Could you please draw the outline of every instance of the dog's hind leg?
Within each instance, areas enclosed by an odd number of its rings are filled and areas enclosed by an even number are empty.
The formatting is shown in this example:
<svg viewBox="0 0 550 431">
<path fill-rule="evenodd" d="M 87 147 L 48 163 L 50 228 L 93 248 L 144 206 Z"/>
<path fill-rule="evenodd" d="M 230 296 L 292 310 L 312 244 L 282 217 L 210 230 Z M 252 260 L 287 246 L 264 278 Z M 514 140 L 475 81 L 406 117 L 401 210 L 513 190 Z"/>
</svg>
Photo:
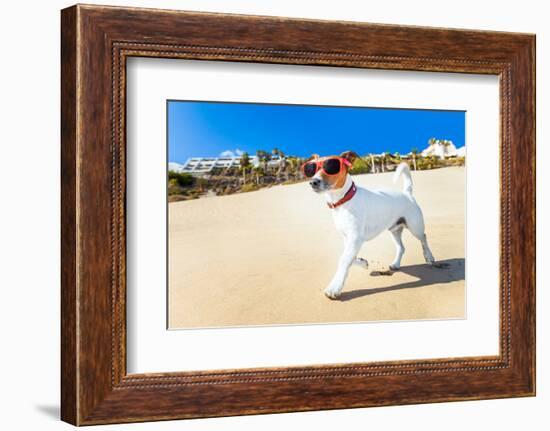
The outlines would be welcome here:
<svg viewBox="0 0 550 431">
<path fill-rule="evenodd" d="M 409 219 L 407 219 L 407 228 L 409 229 L 413 236 L 417 238 L 421 243 L 425 260 L 427 264 L 434 265 L 435 260 L 428 245 L 427 238 L 425 232 L 425 225 L 421 213 L 416 217 L 412 217 Z"/>
<path fill-rule="evenodd" d="M 402 233 L 405 225 L 400 224 L 391 229 L 390 230 L 394 243 L 396 247 L 396 254 L 393 262 L 389 266 L 390 270 L 397 270 L 400 268 L 401 262 L 405 249 L 402 240 Z"/>
<path fill-rule="evenodd" d="M 422 249 L 423 247 L 423 252 L 426 263 L 432 265 L 436 262 L 429 247 L 427 241 L 426 235 L 424 234 L 423 238 L 421 239 Z"/>
</svg>

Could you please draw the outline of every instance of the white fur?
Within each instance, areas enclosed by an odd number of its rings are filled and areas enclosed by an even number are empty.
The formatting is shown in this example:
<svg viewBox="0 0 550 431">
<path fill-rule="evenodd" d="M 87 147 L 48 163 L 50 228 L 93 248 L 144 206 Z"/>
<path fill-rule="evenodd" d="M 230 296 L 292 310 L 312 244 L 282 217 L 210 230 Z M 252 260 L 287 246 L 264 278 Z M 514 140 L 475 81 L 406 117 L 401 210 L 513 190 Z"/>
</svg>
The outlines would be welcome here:
<svg viewBox="0 0 550 431">
<path fill-rule="evenodd" d="M 408 228 L 415 237 L 421 242 L 426 263 L 433 264 L 434 260 L 426 240 L 424 221 L 422 212 L 412 194 L 412 180 L 409 168 L 406 163 L 401 163 L 396 170 L 394 180 L 402 176 L 404 180 L 403 191 L 369 190 L 358 186 L 355 196 L 350 200 L 335 209 L 331 209 L 336 227 L 344 236 L 344 250 L 339 260 L 336 272 L 325 291 L 328 297 L 334 299 L 339 297 L 347 277 L 350 266 L 354 263 L 365 267 L 366 261 L 362 259 L 357 259 L 357 255 L 363 243 L 372 239 L 387 230 L 391 231 L 396 247 L 396 253 L 394 261 L 390 264 L 390 269 L 395 270 L 399 269 L 404 251 L 401 236 L 404 227 Z M 334 203 L 340 200 L 350 188 L 353 182 L 352 178 L 348 173 L 344 186 L 336 190 L 325 190 L 324 193 L 328 202 Z M 405 224 L 398 223 L 399 220 L 404 220 Z"/>
</svg>

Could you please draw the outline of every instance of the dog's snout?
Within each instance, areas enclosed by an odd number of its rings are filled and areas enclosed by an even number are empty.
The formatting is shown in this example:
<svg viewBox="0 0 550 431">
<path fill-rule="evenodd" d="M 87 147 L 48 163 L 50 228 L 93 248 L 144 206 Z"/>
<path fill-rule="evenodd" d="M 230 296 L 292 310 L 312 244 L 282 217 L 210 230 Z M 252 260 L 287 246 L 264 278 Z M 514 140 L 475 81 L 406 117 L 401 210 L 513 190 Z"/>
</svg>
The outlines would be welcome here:
<svg viewBox="0 0 550 431">
<path fill-rule="evenodd" d="M 310 186 L 315 187 L 319 187 L 321 183 L 320 179 L 316 178 L 313 179 L 309 182 Z"/>
</svg>

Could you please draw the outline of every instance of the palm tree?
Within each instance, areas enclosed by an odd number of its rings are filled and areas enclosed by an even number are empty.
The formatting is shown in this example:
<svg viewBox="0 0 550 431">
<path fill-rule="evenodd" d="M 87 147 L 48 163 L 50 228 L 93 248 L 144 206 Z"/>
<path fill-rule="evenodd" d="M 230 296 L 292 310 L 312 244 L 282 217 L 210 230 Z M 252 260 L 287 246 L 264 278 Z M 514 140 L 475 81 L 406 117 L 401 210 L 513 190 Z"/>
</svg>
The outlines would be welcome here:
<svg viewBox="0 0 550 431">
<path fill-rule="evenodd" d="M 300 160 L 295 157 L 291 157 L 288 159 L 290 171 L 290 175 L 292 175 L 295 180 L 298 176 L 300 169 L 299 170 L 300 164 Z"/>
<path fill-rule="evenodd" d="M 417 165 L 416 158 L 417 160 L 418 149 L 415 147 L 414 146 L 411 150 L 411 153 L 413 162 L 413 166 L 415 171 L 417 170 Z"/>
<path fill-rule="evenodd" d="M 431 169 L 432 169 L 438 166 L 438 157 L 432 154 L 432 155 L 429 156 L 429 163 L 428 168 Z"/>
<path fill-rule="evenodd" d="M 250 169 L 251 165 L 249 156 L 247 152 L 245 152 L 241 155 L 240 162 L 240 169 L 243 174 L 243 184 L 246 184 L 246 171 Z"/>
<path fill-rule="evenodd" d="M 284 153 L 279 149 L 275 147 L 272 151 L 272 154 L 277 155 L 279 159 L 279 164 L 278 169 L 276 175 L 278 176 L 283 173 L 286 169 L 286 161 Z"/>
<path fill-rule="evenodd" d="M 256 156 L 259 158 L 257 159 L 265 158 L 269 158 L 269 153 L 264 150 L 259 149 L 259 150 L 256 151 Z"/>
<path fill-rule="evenodd" d="M 256 180 L 256 183 L 259 187 L 260 183 L 260 176 L 261 178 L 264 174 L 264 171 L 262 167 L 263 166 L 258 165 L 258 166 L 252 168 L 253 173 L 254 172 Z"/>
<path fill-rule="evenodd" d="M 270 158 L 270 157 L 269 153 L 263 150 L 257 150 L 256 155 L 257 156 L 259 161 L 263 166 L 265 172 L 267 172 L 268 166 L 268 162 Z"/>
<path fill-rule="evenodd" d="M 376 163 L 375 158 L 373 154 L 370 154 L 371 174 L 372 173 L 376 173 Z"/>
<path fill-rule="evenodd" d="M 381 171 L 384 172 L 385 172 L 385 170 L 386 164 L 389 158 L 389 153 L 385 152 L 383 152 L 380 158 L 381 162 Z"/>
</svg>

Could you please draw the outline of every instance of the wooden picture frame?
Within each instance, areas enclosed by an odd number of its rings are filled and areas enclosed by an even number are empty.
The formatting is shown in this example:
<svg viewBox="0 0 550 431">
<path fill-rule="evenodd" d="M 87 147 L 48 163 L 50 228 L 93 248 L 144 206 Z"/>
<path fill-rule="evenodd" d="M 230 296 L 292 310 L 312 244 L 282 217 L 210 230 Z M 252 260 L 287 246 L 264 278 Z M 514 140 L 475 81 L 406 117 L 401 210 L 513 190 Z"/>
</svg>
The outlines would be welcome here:
<svg viewBox="0 0 550 431">
<path fill-rule="evenodd" d="M 524 34 L 384 25 L 127 8 L 78 5 L 62 10 L 61 43 L 62 199 L 62 229 L 61 420 L 80 425 L 360 407 L 525 396 L 535 395 L 535 35 Z M 361 68 L 491 74 L 500 76 L 501 187 L 500 252 L 500 354 L 496 356 L 276 368 L 144 374 L 126 374 L 125 194 L 125 63 L 130 56 L 334 66 Z"/>
</svg>

